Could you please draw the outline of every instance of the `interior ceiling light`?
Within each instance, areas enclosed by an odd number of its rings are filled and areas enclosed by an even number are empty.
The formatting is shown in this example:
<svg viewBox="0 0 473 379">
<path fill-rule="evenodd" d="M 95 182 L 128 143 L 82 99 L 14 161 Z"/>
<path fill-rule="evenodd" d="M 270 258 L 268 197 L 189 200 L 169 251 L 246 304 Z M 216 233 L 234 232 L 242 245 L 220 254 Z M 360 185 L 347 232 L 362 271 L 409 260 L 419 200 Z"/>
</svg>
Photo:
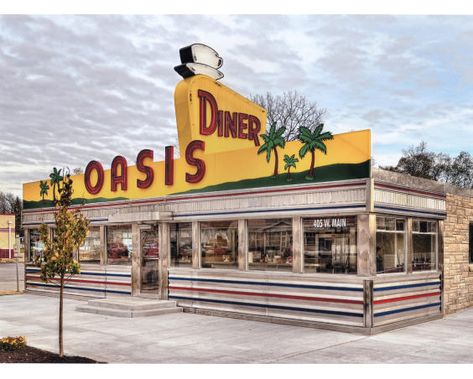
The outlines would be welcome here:
<svg viewBox="0 0 473 379">
<path fill-rule="evenodd" d="M 180 49 L 180 53 L 181 65 L 174 67 L 175 71 L 184 78 L 187 78 L 199 74 L 208 76 L 216 80 L 223 78 L 223 73 L 218 70 L 223 64 L 223 60 L 214 49 L 206 45 L 200 43 L 196 43 Z"/>
</svg>

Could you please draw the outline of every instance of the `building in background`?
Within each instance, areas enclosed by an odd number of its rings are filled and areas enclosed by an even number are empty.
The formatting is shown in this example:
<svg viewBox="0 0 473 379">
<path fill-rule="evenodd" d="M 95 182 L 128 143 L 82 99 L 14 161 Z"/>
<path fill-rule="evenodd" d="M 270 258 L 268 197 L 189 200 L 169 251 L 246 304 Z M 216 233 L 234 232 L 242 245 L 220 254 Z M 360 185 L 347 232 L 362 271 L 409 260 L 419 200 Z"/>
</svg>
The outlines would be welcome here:
<svg viewBox="0 0 473 379">
<path fill-rule="evenodd" d="M 16 243 L 15 228 L 15 214 L 0 214 L 0 259 L 6 259 L 15 257 L 15 253 L 14 248 Z"/>
</svg>

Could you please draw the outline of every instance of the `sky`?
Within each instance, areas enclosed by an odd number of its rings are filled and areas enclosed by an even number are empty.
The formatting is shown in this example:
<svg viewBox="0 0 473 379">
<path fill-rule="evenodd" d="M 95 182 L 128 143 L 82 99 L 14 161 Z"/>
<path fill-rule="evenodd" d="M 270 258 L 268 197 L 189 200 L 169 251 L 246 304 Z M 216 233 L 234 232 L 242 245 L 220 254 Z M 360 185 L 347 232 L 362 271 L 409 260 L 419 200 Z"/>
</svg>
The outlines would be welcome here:
<svg viewBox="0 0 473 379">
<path fill-rule="evenodd" d="M 179 63 L 179 48 L 198 41 L 213 46 L 224 60 L 222 83 L 247 96 L 269 92 L 275 94 L 295 90 L 327 110 L 325 121 L 326 129 L 336 133 L 370 128 L 372 132 L 372 155 L 376 165 L 395 165 L 403 150 L 424 140 L 430 150 L 456 155 L 463 150 L 472 153 L 473 125 L 473 16 L 437 16 L 235 15 L 221 16 L 187 15 L 16 16 L 4 15 L 0 17 L 0 191 L 21 195 L 21 183 L 46 178 L 53 167 L 83 168 L 94 158 L 108 168 L 113 157 L 120 154 L 133 163 L 139 151 L 145 148 L 154 149 L 156 161 L 164 157 L 164 146 L 178 144 L 172 93 L 180 78 L 172 68 Z"/>
</svg>

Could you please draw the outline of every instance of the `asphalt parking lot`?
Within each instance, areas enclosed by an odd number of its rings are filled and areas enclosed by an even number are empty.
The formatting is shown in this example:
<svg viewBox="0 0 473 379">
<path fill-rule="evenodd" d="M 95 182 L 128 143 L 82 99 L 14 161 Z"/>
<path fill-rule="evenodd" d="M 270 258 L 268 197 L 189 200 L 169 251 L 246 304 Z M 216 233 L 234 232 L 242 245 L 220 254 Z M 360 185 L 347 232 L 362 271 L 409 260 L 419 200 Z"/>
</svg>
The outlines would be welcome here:
<svg viewBox="0 0 473 379">
<path fill-rule="evenodd" d="M 128 319 L 76 312 L 75 307 L 83 302 L 77 300 L 65 299 L 65 351 L 67 355 L 79 355 L 111 363 L 473 363 L 473 308 L 442 319 L 373 336 L 363 336 L 338 332 L 275 324 L 183 313 Z M 57 312 L 58 302 L 56 298 L 28 294 L 0 296 L 0 331 L 3 336 L 26 335 L 31 346 L 57 352 Z"/>
</svg>

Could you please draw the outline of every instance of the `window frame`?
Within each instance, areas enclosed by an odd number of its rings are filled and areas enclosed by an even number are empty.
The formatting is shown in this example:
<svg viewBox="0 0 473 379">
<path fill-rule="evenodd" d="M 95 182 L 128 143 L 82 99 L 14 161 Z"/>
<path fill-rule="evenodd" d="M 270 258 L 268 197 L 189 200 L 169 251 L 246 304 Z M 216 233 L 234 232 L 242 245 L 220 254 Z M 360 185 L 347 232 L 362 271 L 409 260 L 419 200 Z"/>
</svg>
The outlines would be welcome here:
<svg viewBox="0 0 473 379">
<path fill-rule="evenodd" d="M 408 234 L 407 228 L 408 218 L 404 216 L 392 215 L 380 214 L 376 214 L 375 242 L 375 251 L 373 252 L 375 255 L 375 261 L 376 259 L 377 237 L 378 233 L 403 234 L 404 234 L 404 257 L 403 261 L 404 265 L 404 270 L 397 272 L 378 272 L 376 269 L 376 276 L 381 275 L 385 276 L 386 275 L 404 275 L 408 273 Z M 382 230 L 378 229 L 378 217 L 389 218 L 393 218 L 396 220 L 404 220 L 404 231 L 390 230 Z"/>
<path fill-rule="evenodd" d="M 413 242 L 414 234 L 421 235 L 435 235 L 435 268 L 428 270 L 420 270 L 414 271 L 412 262 L 410 263 L 413 274 L 419 274 L 433 272 L 437 272 L 439 269 L 439 220 L 434 219 L 420 218 L 414 218 L 413 216 L 412 221 L 412 259 L 414 259 L 414 244 Z M 414 231 L 414 221 L 425 222 L 434 222 L 436 230 L 435 232 L 422 232 Z"/>
<path fill-rule="evenodd" d="M 129 261 L 125 263 L 110 263 L 108 249 L 109 228 L 128 226 L 131 228 L 131 233 L 133 236 L 133 228 L 132 223 L 115 223 L 113 224 L 109 224 L 105 225 L 105 240 L 104 238 L 105 244 L 104 249 L 105 261 L 105 265 L 118 266 L 132 266 L 133 264 L 133 254 L 135 253 L 132 249 Z"/>
<path fill-rule="evenodd" d="M 247 246 L 246 259 L 246 272 L 262 272 L 287 273 L 292 273 L 294 268 L 294 238 L 293 217 L 286 217 L 282 216 L 278 217 L 274 217 L 256 218 L 246 219 Z M 290 245 L 291 253 L 291 263 L 289 270 L 282 270 L 267 268 L 260 269 L 251 267 L 249 262 L 250 250 L 250 233 L 250 223 L 256 221 L 265 221 L 263 222 L 272 221 L 279 221 L 277 222 L 285 221 L 289 221 L 291 232 L 290 237 L 291 241 Z M 267 236 L 263 236 L 263 241 L 266 241 Z M 268 266 L 264 266 L 264 262 L 262 265 L 264 267 L 270 267 Z M 254 264 L 254 262 L 251 263 Z"/>
<path fill-rule="evenodd" d="M 358 276 L 358 214 L 355 215 L 352 214 L 348 215 L 312 215 L 301 217 L 301 234 L 302 238 L 301 247 L 301 257 L 302 275 L 312 275 L 316 276 L 321 275 L 326 275 L 332 277 L 339 275 L 350 278 Z M 353 218 L 355 231 L 354 233 L 355 253 L 355 271 L 347 273 L 341 272 L 332 273 L 330 272 L 312 272 L 306 271 L 305 262 L 305 232 L 304 221 L 310 219 L 331 219 L 334 218 Z M 350 235 L 350 232 L 347 233 Z"/>
<path fill-rule="evenodd" d="M 81 264 L 101 265 L 102 256 L 103 252 L 102 253 L 103 247 L 101 243 L 98 245 L 100 246 L 99 251 L 99 258 L 97 262 L 97 260 L 91 261 L 82 261 L 81 257 L 81 253 L 80 248 L 84 245 L 85 241 L 84 239 L 84 243 L 78 248 L 77 253 L 77 261 Z M 98 228 L 98 232 L 99 242 L 101 242 L 101 230 L 99 225 L 89 225 L 86 240 L 89 236 L 91 227 L 92 228 Z"/>
<path fill-rule="evenodd" d="M 193 251 L 195 242 L 193 238 L 192 222 L 174 222 L 169 224 L 169 258 L 168 262 L 169 268 L 175 269 L 178 268 L 193 268 Z M 173 226 L 182 225 L 186 224 L 190 225 L 189 226 L 190 231 L 191 253 L 191 259 L 190 263 L 184 263 L 186 264 L 178 263 L 176 266 L 173 262 L 172 246 L 172 242 Z M 175 233 L 180 233 L 183 228 L 176 228 Z M 199 228 L 199 234 L 200 232 L 200 226 Z M 178 239 L 176 239 L 177 244 Z"/>
<path fill-rule="evenodd" d="M 198 236 L 199 250 L 199 270 L 210 270 L 212 271 L 221 270 L 230 271 L 228 270 L 239 271 L 239 255 L 240 245 L 238 227 L 238 219 L 219 219 L 217 220 L 209 220 L 199 221 L 198 226 L 198 230 L 199 238 Z M 236 242 L 235 261 L 228 265 L 221 265 L 221 267 L 204 267 L 204 250 L 202 237 L 203 235 L 203 227 L 204 225 L 204 230 L 209 227 L 205 224 L 218 224 L 220 223 L 229 223 L 230 225 L 226 227 L 227 231 L 232 228 L 236 232 L 236 236 L 235 240 Z M 217 229 L 222 229 L 223 227 L 218 226 Z M 192 244 L 196 243 L 193 239 Z"/>
</svg>

